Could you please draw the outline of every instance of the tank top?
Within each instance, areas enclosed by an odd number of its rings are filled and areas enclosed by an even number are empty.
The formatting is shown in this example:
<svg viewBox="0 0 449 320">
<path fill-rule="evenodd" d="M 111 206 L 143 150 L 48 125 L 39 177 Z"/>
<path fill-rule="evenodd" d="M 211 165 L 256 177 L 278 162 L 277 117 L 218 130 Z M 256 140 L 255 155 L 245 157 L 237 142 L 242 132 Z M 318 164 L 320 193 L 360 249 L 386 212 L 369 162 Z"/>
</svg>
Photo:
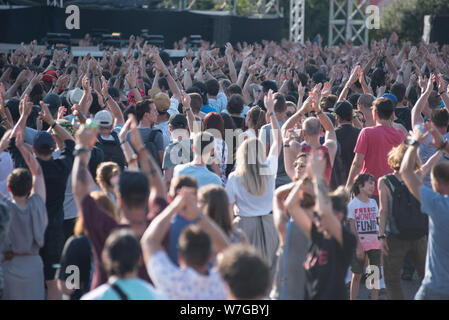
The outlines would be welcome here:
<svg viewBox="0 0 449 320">
<path fill-rule="evenodd" d="M 330 186 L 331 179 L 332 173 L 332 166 L 331 164 L 329 152 L 327 147 L 322 145 L 321 146 L 317 148 L 323 152 L 326 158 L 326 162 L 325 175 L 328 186 Z M 301 152 L 303 152 L 309 154 L 311 153 L 312 149 L 313 148 L 309 145 L 303 145 L 301 148 Z"/>
</svg>

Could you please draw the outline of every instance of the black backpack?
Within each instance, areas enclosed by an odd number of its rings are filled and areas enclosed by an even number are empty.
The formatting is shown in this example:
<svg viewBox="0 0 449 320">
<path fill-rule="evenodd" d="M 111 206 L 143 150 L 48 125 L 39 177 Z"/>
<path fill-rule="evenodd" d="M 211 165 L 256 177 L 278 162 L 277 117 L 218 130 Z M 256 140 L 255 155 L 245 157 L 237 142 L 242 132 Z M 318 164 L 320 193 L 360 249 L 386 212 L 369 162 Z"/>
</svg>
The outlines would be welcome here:
<svg viewBox="0 0 449 320">
<path fill-rule="evenodd" d="M 391 193 L 392 199 L 392 204 L 389 209 L 388 222 L 390 229 L 390 233 L 397 238 L 403 240 L 416 240 L 425 235 L 428 231 L 428 217 L 420 211 L 421 206 L 420 202 L 412 195 L 405 184 L 397 179 L 394 175 L 390 174 L 386 176 L 385 182 Z"/>
<path fill-rule="evenodd" d="M 104 161 L 111 161 L 117 163 L 120 167 L 122 172 L 126 164 L 126 160 L 123 151 L 121 147 L 120 141 L 116 132 L 112 130 L 111 134 L 114 140 L 105 140 L 98 134 L 98 141 L 96 144 L 97 147 L 103 150 L 104 156 Z"/>
<path fill-rule="evenodd" d="M 154 141 L 158 132 L 162 134 L 162 131 L 158 129 L 152 129 L 151 133 L 150 133 L 148 138 L 144 143 L 146 148 L 151 154 L 153 158 L 159 166 L 161 169 L 162 167 L 157 147 Z"/>
</svg>

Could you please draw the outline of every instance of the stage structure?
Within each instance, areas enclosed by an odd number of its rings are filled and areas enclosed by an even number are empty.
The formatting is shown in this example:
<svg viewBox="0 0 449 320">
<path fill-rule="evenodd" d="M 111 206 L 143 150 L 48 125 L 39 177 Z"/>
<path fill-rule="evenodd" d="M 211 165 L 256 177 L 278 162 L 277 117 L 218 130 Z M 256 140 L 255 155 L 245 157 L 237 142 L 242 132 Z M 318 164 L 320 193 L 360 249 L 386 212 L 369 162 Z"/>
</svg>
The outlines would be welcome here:
<svg viewBox="0 0 449 320">
<path fill-rule="evenodd" d="M 345 42 L 350 39 L 357 45 L 364 44 L 368 44 L 368 29 L 365 24 L 366 18 L 366 7 L 370 4 L 370 0 L 329 0 L 329 23 L 328 46 L 334 46 L 341 42 Z M 290 0 L 290 40 L 292 41 L 304 43 L 305 4 L 306 0 Z"/>
</svg>

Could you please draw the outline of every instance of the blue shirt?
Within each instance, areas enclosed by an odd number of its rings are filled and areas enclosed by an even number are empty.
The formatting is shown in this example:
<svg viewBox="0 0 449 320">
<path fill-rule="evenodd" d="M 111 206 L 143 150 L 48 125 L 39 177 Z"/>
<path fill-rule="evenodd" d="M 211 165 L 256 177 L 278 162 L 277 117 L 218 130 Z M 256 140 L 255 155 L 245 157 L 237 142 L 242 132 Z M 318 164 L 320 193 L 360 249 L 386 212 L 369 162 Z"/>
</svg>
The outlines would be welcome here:
<svg viewBox="0 0 449 320">
<path fill-rule="evenodd" d="M 206 114 L 212 112 L 217 112 L 219 111 L 215 108 L 209 105 L 206 105 L 202 106 L 202 107 L 200 111 Z"/>
<path fill-rule="evenodd" d="M 429 216 L 429 234 L 426 258 L 425 274 L 422 285 L 436 292 L 444 294 L 449 294 L 449 209 L 449 196 L 444 196 L 423 185 L 420 190 L 421 206 L 421 211 Z"/>
<path fill-rule="evenodd" d="M 191 224 L 195 223 L 194 222 L 186 219 L 178 214 L 175 214 L 171 222 L 169 234 L 168 255 L 171 261 L 175 264 L 179 266 L 178 261 L 178 243 L 179 237 L 184 228 Z"/>
<path fill-rule="evenodd" d="M 210 184 L 214 184 L 222 186 L 222 182 L 219 176 L 214 173 L 210 171 L 204 166 L 195 166 L 190 163 L 186 163 L 188 164 L 177 165 L 174 170 L 173 177 L 177 177 L 183 175 L 190 176 L 196 179 L 198 184 L 198 188 Z"/>
</svg>

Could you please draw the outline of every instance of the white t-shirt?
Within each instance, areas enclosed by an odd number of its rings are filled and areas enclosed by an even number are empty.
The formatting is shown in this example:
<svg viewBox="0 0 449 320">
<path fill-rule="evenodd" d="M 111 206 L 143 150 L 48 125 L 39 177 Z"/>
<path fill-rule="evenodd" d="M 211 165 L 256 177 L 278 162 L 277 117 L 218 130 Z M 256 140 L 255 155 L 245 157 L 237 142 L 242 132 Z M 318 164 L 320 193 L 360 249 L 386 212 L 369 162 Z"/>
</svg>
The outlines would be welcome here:
<svg viewBox="0 0 449 320">
<path fill-rule="evenodd" d="M 208 275 L 201 275 L 191 268 L 181 268 L 176 266 L 169 258 L 166 252 L 161 250 L 151 256 L 147 264 L 147 270 L 150 277 L 158 290 L 172 299 L 177 300 L 226 300 L 226 295 L 225 286 L 221 277 L 216 269 L 212 269 Z"/>
<path fill-rule="evenodd" d="M 235 203 L 234 210 L 234 215 L 249 217 L 266 215 L 272 211 L 273 203 L 273 197 L 275 188 L 276 172 L 277 172 L 278 160 L 276 156 L 272 155 L 267 158 L 266 164 L 268 168 L 266 172 L 261 172 L 261 175 L 266 176 L 265 192 L 261 195 L 252 195 L 245 188 L 241 182 L 240 177 L 235 174 L 234 172 L 230 174 L 225 188 L 229 198 L 230 204 Z"/>
<path fill-rule="evenodd" d="M 0 154 L 0 192 L 4 194 L 8 199 L 10 199 L 10 195 L 7 188 L 7 179 L 9 175 L 14 169 L 13 162 L 9 153 L 5 151 Z"/>
<path fill-rule="evenodd" d="M 377 202 L 373 199 L 369 199 L 368 203 L 363 202 L 356 197 L 348 204 L 347 219 L 354 219 L 356 230 L 357 230 L 360 242 L 364 251 L 375 249 L 380 249 L 380 244 L 378 238 L 378 220 L 377 222 L 378 214 L 378 209 Z"/>
</svg>

